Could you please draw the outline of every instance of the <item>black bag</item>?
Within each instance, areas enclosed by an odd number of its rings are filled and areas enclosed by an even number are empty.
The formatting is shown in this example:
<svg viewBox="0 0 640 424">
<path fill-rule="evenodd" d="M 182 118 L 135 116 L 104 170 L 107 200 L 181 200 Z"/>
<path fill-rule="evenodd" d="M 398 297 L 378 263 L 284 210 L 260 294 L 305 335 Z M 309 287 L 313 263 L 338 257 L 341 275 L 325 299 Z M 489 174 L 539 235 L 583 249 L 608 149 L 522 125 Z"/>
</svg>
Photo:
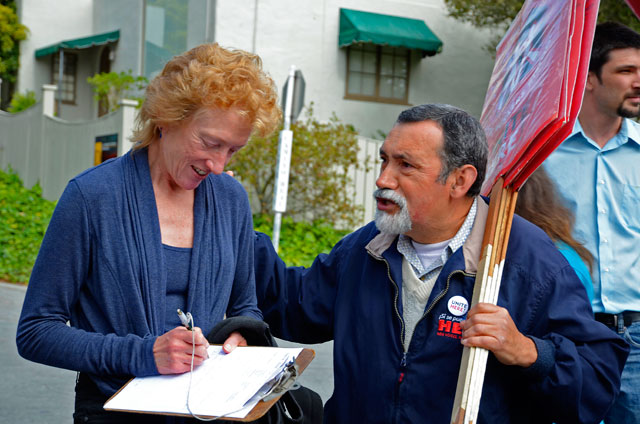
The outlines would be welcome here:
<svg viewBox="0 0 640 424">
<path fill-rule="evenodd" d="M 321 424 L 323 420 L 323 407 L 321 398 L 315 391 L 301 386 L 296 389 L 289 389 L 263 417 L 253 422 L 259 424 Z M 278 346 L 270 332 L 269 326 L 265 323 L 256 319 L 247 317 L 230 317 L 218 323 L 206 337 L 210 344 L 223 344 L 232 332 L 237 331 L 247 340 L 247 344 L 251 346 Z"/>
</svg>

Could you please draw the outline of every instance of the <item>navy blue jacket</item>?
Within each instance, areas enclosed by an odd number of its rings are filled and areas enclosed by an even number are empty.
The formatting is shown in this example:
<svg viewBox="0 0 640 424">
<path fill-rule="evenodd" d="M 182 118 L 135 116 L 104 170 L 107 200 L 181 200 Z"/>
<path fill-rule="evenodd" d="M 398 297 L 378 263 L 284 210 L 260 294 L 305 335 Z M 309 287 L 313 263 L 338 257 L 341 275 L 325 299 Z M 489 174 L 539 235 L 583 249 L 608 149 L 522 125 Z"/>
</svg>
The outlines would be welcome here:
<svg viewBox="0 0 640 424">
<path fill-rule="evenodd" d="M 267 236 L 258 233 L 256 243 L 256 275 L 259 306 L 276 336 L 301 343 L 315 343 L 334 340 L 334 393 L 325 406 L 325 421 L 331 423 L 450 423 L 462 351 L 457 324 L 461 320 L 450 312 L 447 301 L 456 295 L 471 301 L 487 209 L 485 202 L 480 201 L 474 226 L 464 246 L 456 251 L 444 266 L 431 293 L 424 315 L 418 323 L 407 351 L 403 349 L 404 325 L 402 317 L 402 257 L 396 248 L 397 237 L 379 234 L 373 222 L 339 241 L 329 255 L 321 254 L 309 269 L 288 267 L 277 257 Z M 574 271 L 543 231 L 516 215 L 511 231 L 498 304 L 508 309 L 518 329 L 535 341 L 539 359 L 529 368 L 501 365 L 491 353 L 488 360 L 478 422 L 491 423 L 596 423 L 604 416 L 619 391 L 620 374 L 628 353 L 627 344 L 613 332 L 594 320 L 584 289 Z"/>
</svg>

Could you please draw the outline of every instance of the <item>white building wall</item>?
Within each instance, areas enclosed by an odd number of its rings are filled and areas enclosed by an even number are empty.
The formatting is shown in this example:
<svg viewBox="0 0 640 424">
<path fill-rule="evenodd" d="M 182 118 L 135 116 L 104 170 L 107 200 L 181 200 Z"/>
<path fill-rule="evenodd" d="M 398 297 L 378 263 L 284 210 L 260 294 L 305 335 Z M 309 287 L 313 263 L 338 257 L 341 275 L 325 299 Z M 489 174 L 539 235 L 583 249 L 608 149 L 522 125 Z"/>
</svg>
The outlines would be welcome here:
<svg viewBox="0 0 640 424">
<path fill-rule="evenodd" d="M 422 19 L 444 43 L 443 53 L 420 60 L 418 54 L 414 55 L 411 66 L 409 103 L 413 105 L 435 102 L 449 103 L 461 107 L 479 118 L 494 60 L 483 48 L 491 36 L 488 31 L 479 30 L 448 17 L 443 0 L 259 0 L 256 24 L 254 20 L 256 0 L 217 0 L 215 40 L 224 46 L 240 48 L 252 51 L 255 38 L 255 52 L 262 57 L 265 66 L 280 88 L 284 84 L 290 64 L 294 64 L 303 72 L 306 82 L 305 104 L 314 101 L 316 116 L 326 120 L 334 111 L 343 122 L 352 124 L 365 136 L 378 136 L 378 130 L 388 133 L 399 112 L 409 106 L 344 99 L 346 71 L 346 50 L 338 48 L 339 12 L 340 7 L 379 13 Z"/>
<path fill-rule="evenodd" d="M 104 33 L 120 29 L 120 38 L 114 48 L 114 54 L 110 69 L 115 72 L 126 71 L 131 69 L 134 75 L 142 75 L 143 71 L 144 14 L 144 0 L 93 0 L 94 5 L 93 22 L 93 28 L 94 34 Z M 98 62 L 95 63 L 95 73 L 98 68 Z"/>
<path fill-rule="evenodd" d="M 17 80 L 17 91 L 23 93 L 27 90 L 35 91 L 39 100 L 41 85 L 51 83 L 51 56 L 35 60 L 35 51 L 63 40 L 93 35 L 93 0 L 18 0 L 17 4 L 20 21 L 30 30 L 27 40 L 20 42 L 20 67 Z"/>
</svg>

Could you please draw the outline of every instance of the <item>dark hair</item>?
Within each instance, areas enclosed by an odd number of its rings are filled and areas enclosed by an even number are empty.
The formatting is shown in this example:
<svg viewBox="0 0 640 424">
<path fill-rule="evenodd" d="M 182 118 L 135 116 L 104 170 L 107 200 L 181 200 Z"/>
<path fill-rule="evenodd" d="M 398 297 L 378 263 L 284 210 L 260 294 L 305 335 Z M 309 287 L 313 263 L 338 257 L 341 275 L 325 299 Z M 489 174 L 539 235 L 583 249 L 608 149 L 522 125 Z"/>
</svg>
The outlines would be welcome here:
<svg viewBox="0 0 640 424">
<path fill-rule="evenodd" d="M 397 120 L 397 124 L 426 121 L 434 121 L 442 128 L 444 139 L 443 148 L 439 153 L 443 167 L 438 179 L 440 182 L 444 182 L 451 172 L 464 165 L 469 164 L 475 167 L 477 171 L 477 178 L 466 194 L 471 197 L 479 194 L 485 176 L 488 148 L 485 134 L 478 120 L 463 110 L 450 105 L 442 104 L 424 104 L 407 109 L 400 114 Z"/>
<path fill-rule="evenodd" d="M 540 167 L 533 173 L 519 191 L 517 199 L 515 212 L 519 215 L 541 228 L 555 242 L 561 241 L 573 248 L 591 270 L 593 265 L 593 256 L 582 244 L 573 238 L 572 231 L 575 220 L 571 211 L 565 207 L 557 193 L 555 185 L 544 169 Z"/>
<path fill-rule="evenodd" d="M 633 48 L 640 49 L 640 34 L 622 24 L 615 22 L 606 22 L 596 26 L 590 60 L 589 71 L 594 72 L 601 83 L 601 73 L 603 65 L 609 60 L 609 52 L 618 49 Z"/>
</svg>

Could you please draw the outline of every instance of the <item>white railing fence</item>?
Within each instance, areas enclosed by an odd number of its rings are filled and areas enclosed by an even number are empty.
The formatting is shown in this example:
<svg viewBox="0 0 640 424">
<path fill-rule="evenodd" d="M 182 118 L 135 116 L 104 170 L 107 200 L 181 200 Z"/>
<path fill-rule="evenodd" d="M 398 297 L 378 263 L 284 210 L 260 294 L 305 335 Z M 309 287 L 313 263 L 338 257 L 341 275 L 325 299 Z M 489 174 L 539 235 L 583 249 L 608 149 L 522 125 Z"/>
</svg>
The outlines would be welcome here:
<svg viewBox="0 0 640 424">
<path fill-rule="evenodd" d="M 359 150 L 358 157 L 358 162 L 361 168 L 357 170 L 352 169 L 349 175 L 352 181 L 351 193 L 353 197 L 354 204 L 362 206 L 363 210 L 361 226 L 373 220 L 376 209 L 376 205 L 373 196 L 373 192 L 375 188 L 375 182 L 379 173 L 379 151 L 382 141 L 359 136 L 358 139 Z"/>
</svg>

